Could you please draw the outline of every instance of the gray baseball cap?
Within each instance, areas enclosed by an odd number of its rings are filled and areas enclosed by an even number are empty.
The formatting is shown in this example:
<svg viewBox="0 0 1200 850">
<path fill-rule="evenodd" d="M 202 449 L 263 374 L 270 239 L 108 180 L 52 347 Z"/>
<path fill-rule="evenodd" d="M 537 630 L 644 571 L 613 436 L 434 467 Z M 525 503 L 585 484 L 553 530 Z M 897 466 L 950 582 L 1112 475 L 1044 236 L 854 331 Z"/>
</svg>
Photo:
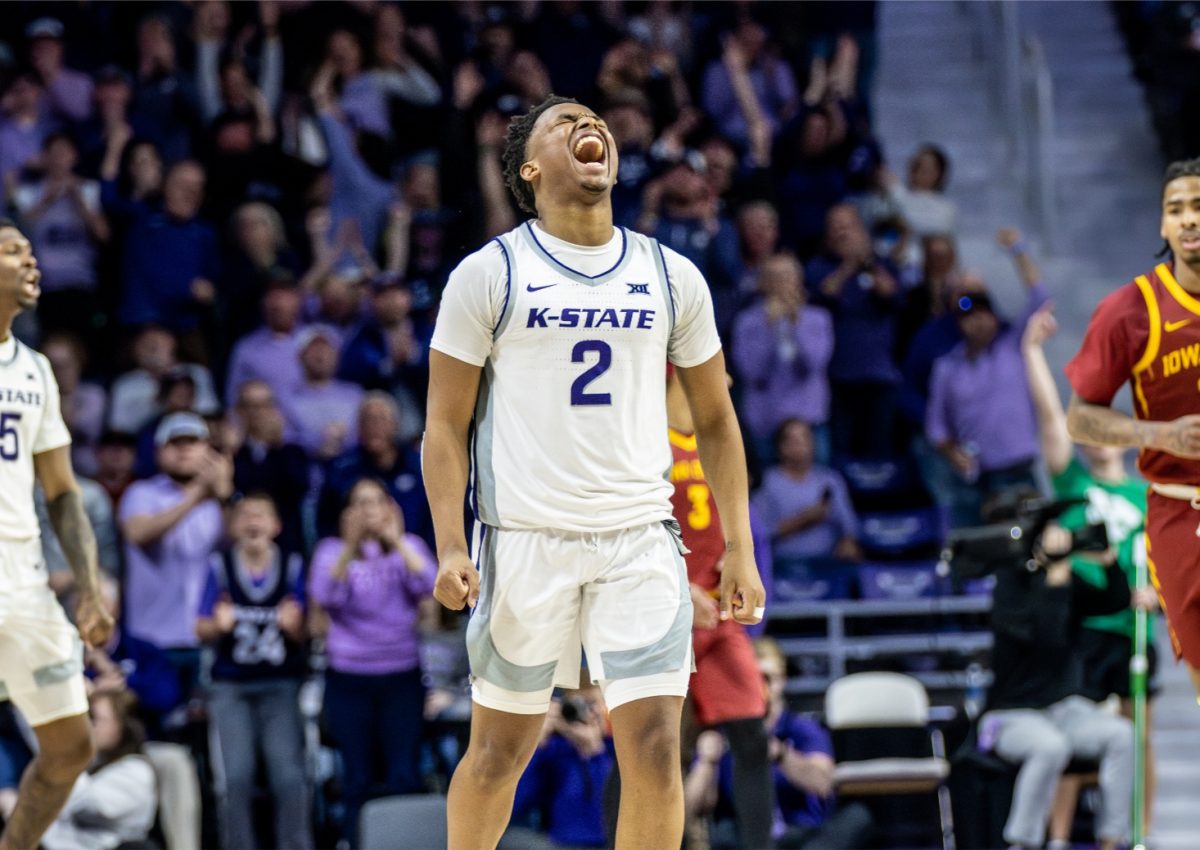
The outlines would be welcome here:
<svg viewBox="0 0 1200 850">
<path fill-rule="evenodd" d="M 201 417 L 193 413 L 187 412 L 178 412 L 165 416 L 156 429 L 154 439 L 156 447 L 160 447 L 175 439 L 184 438 L 190 438 L 205 440 L 209 438 L 209 430 L 207 425 Z"/>
</svg>

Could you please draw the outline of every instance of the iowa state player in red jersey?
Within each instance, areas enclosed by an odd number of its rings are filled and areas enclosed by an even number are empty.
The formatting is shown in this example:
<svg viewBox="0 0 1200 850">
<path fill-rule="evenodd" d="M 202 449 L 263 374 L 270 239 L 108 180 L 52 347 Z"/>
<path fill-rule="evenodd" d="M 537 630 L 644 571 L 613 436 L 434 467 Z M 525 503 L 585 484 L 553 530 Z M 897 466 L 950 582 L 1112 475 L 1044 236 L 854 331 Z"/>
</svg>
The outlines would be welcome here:
<svg viewBox="0 0 1200 850">
<path fill-rule="evenodd" d="M 1148 564 L 1166 614 L 1176 655 L 1187 663 L 1195 687 L 1200 694 L 1200 343 L 1200 158 L 1170 164 L 1164 179 L 1161 233 L 1170 248 L 1173 262 L 1161 264 L 1103 299 L 1093 316 L 1080 351 L 1065 368 L 1074 391 L 1068 414 L 1068 427 L 1073 439 L 1086 444 L 1138 447 L 1140 472 L 1151 482 L 1146 520 Z M 1131 381 L 1136 418 L 1131 418 L 1109 407 L 1120 386 Z"/>
<path fill-rule="evenodd" d="M 696 720 L 701 728 L 719 727 L 726 737 L 733 759 L 733 798 L 740 847 L 770 847 L 773 815 L 773 781 L 770 766 L 770 742 L 763 721 L 766 705 L 757 659 L 745 627 L 732 619 L 720 620 L 718 608 L 721 563 L 727 546 L 715 503 L 701 466 L 690 408 L 678 376 L 668 369 L 667 415 L 673 460 L 671 472 L 673 514 L 680 524 L 684 543 L 690 551 L 685 557 L 693 604 L 693 649 L 696 669 L 688 686 Z"/>
</svg>

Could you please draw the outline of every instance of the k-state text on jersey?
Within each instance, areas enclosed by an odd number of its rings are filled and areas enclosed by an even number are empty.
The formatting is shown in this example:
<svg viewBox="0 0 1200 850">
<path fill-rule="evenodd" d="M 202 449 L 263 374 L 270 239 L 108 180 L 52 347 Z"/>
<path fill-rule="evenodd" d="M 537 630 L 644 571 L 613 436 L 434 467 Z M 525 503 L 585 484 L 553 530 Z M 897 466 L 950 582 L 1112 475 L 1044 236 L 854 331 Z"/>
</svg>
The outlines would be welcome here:
<svg viewBox="0 0 1200 850">
<path fill-rule="evenodd" d="M 550 307 L 544 308 L 530 308 L 526 327 L 597 328 L 601 327 L 651 329 L 657 312 L 653 309 L 609 308 L 564 308 L 559 314 L 553 314 Z"/>
</svg>

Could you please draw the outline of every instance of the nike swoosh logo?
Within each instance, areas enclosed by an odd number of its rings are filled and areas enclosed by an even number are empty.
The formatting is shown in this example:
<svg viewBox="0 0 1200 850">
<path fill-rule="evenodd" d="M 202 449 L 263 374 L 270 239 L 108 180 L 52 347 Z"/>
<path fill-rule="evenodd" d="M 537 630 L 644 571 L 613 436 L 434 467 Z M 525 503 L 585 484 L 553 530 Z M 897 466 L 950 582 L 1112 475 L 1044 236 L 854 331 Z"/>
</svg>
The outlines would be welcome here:
<svg viewBox="0 0 1200 850">
<path fill-rule="evenodd" d="M 1184 319 L 1173 322 L 1166 322 L 1164 325 L 1164 330 L 1169 333 L 1179 329 L 1192 322 L 1192 319 Z"/>
<path fill-rule="evenodd" d="M 527 291 L 532 293 L 559 285 L 556 282 L 555 284 L 551 284 L 540 286 L 535 287 L 531 285 L 527 285 Z"/>
</svg>

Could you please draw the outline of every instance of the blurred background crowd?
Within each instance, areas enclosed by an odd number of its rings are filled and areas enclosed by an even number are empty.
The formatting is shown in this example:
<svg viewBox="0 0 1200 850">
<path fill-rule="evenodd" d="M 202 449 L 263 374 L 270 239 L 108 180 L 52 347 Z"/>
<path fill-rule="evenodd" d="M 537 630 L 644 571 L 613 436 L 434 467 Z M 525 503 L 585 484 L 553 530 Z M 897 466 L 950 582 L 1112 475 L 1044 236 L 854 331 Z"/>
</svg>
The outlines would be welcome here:
<svg viewBox="0 0 1200 850">
<path fill-rule="evenodd" d="M 464 255 L 523 220 L 503 182 L 500 158 L 508 121 L 555 92 L 597 108 L 621 149 L 615 223 L 650 235 L 694 261 L 709 281 L 746 436 L 757 520 L 771 540 L 757 555 L 780 600 L 877 594 L 888 563 L 935 555 L 947 529 L 978 524 L 988 497 L 1038 483 L 1042 443 L 1021 341 L 1047 337 L 1046 291 L 1028 244 L 1010 227 L 995 235 L 1026 291 L 1023 309 L 1006 318 L 956 254 L 957 209 L 944 195 L 954 167 L 935 139 L 913 150 L 892 150 L 873 131 L 871 93 L 876 57 L 875 3 L 488 2 L 8 2 L 0 35 L 0 177 L 5 209 L 31 240 L 43 273 L 40 309 L 17 320 L 17 335 L 44 351 L 54 367 L 120 630 L 112 645 L 88 652 L 99 718 L 130 728 L 105 748 L 94 786 L 145 738 L 185 744 L 198 773 L 205 847 L 354 845 L 359 810 L 370 797 L 442 790 L 460 752 L 468 704 L 462 621 L 432 603 L 432 530 L 419 461 L 430 335 L 445 277 Z M 518 800 L 517 821 L 564 847 L 605 845 L 603 793 L 614 760 L 595 693 L 580 693 L 556 707 Z M 835 817 L 829 732 L 784 705 L 788 662 L 775 643 L 760 642 L 777 778 L 776 839 L 803 846 Z M 1183 103 L 1196 82 L 1166 76 L 1154 39 L 1172 23 L 1129 3 L 1131 44 L 1156 87 L 1171 149 L 1195 150 Z M 0 814 L 10 803 L 28 752 L 16 718 L 0 727 Z M 722 779 L 689 776 L 689 810 L 700 823 L 733 819 Z M 699 736 L 690 768 L 720 767 L 726 744 L 715 731 Z M 112 830 L 105 847 L 145 837 L 156 817 L 129 803 L 129 831 Z M 70 576 L 43 522 L 55 590 L 70 594 Z M 928 568 L 893 572 L 891 581 L 944 581 Z M 161 812 L 153 834 L 183 840 Z M 852 808 L 839 824 L 864 842 Z"/>
</svg>

